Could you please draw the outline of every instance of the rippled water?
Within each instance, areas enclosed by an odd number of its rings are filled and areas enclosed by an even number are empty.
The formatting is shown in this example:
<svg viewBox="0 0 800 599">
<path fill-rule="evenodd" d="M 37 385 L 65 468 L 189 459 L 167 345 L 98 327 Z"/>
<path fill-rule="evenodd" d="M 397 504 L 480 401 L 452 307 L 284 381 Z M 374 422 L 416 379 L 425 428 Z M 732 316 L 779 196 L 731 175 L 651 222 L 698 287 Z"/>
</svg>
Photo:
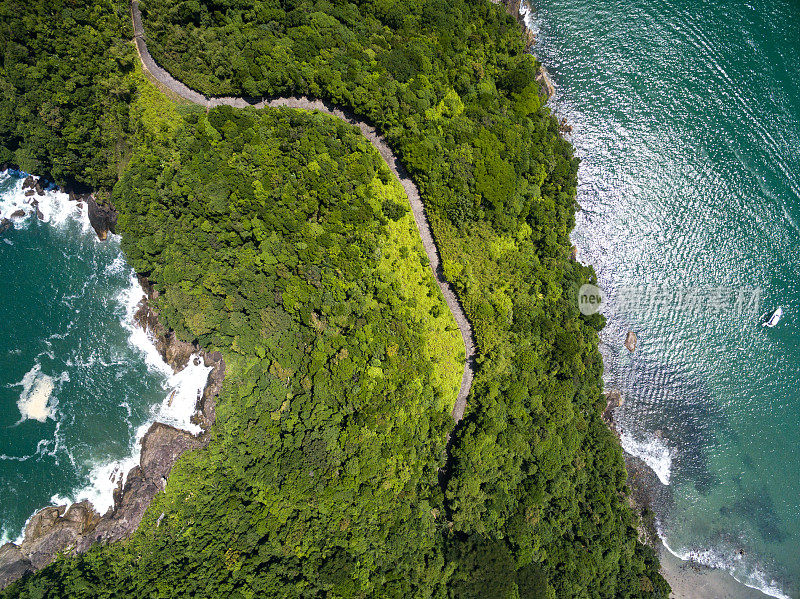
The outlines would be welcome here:
<svg viewBox="0 0 800 599">
<path fill-rule="evenodd" d="M 657 508 L 665 540 L 674 552 L 733 570 L 738 579 L 777 595 L 800 593 L 800 468 L 798 446 L 800 422 L 800 284 L 800 200 L 800 4 L 786 0 L 739 3 L 700 1 L 618 0 L 538 0 L 528 22 L 537 34 L 536 53 L 549 68 L 557 88 L 554 110 L 569 121 L 582 163 L 578 199 L 581 208 L 574 237 L 581 259 L 594 265 L 608 298 L 604 310 L 610 321 L 604 336 L 607 387 L 621 389 L 625 402 L 617 412 L 626 448 L 646 460 L 669 487 L 671 499 Z M 761 327 L 760 313 L 782 306 L 786 315 L 774 329 Z M 632 354 L 622 346 L 627 330 L 638 333 L 638 349 Z M 738 290 L 761 295 L 748 295 L 740 310 L 734 303 Z"/>
<path fill-rule="evenodd" d="M 198 387 L 202 388 L 208 371 L 203 366 L 187 368 L 178 377 L 162 362 L 142 330 L 132 327 L 132 313 L 143 294 L 120 250 L 118 237 L 100 243 L 87 223 L 86 208 L 69 201 L 65 195 L 52 192 L 38 198 L 43 222 L 37 218 L 21 188 L 21 180 L 0 172 L 0 216 L 7 217 L 22 208 L 27 216 L 14 219 L 15 228 L 0 234 L 0 321 L 4 326 L 0 341 L 0 543 L 18 538 L 28 517 L 36 510 L 57 501 L 90 499 L 102 513 L 111 505 L 113 488 L 120 477 L 139 460 L 137 442 L 154 418 L 189 429 Z M 172 387 L 179 391 L 170 404 L 165 398 Z"/>
</svg>

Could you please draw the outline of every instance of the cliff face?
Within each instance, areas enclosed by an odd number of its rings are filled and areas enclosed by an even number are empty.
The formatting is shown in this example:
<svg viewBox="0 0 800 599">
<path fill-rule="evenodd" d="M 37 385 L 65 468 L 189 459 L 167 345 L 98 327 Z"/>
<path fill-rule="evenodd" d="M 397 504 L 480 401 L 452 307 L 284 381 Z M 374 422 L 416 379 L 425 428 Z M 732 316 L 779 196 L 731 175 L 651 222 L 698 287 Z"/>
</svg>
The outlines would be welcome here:
<svg viewBox="0 0 800 599">
<path fill-rule="evenodd" d="M 215 398 L 219 394 L 225 374 L 225 365 L 220 352 L 206 353 L 193 344 L 179 341 L 173 332 L 164 328 L 148 302 L 158 296 L 147 280 L 140 277 L 140 281 L 148 297 L 139 306 L 135 319 L 151 336 L 163 358 L 176 372 L 185 367 L 190 359 L 199 359 L 212 368 L 204 392 L 198 400 L 195 420 L 205 431 L 198 436 L 161 423 L 154 423 L 143 437 L 139 465 L 133 468 L 114 493 L 114 506 L 105 514 L 100 516 L 89 502 L 85 501 L 69 506 L 50 506 L 36 513 L 26 525 L 23 542 L 19 545 L 8 543 L 0 548 L 0 590 L 29 572 L 48 566 L 60 552 L 86 552 L 93 544 L 114 542 L 128 537 L 137 529 L 146 511 L 156 494 L 165 489 L 168 477 L 177 459 L 186 451 L 203 447 L 209 442 L 208 430 L 215 420 Z"/>
<path fill-rule="evenodd" d="M 100 239 L 104 241 L 107 237 L 108 231 L 114 233 L 117 220 L 117 212 L 111 204 L 98 204 L 93 194 L 86 194 L 86 198 L 88 210 L 88 215 L 90 223 Z"/>
</svg>

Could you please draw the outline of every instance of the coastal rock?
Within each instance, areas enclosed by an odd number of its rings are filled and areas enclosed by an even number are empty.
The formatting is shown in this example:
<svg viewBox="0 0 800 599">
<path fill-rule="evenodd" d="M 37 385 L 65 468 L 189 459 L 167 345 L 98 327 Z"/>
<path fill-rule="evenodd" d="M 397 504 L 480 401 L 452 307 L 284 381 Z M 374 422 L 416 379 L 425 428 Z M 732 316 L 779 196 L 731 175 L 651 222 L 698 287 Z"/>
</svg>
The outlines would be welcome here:
<svg viewBox="0 0 800 599">
<path fill-rule="evenodd" d="M 540 66 L 536 76 L 535 80 L 540 83 L 541 87 L 545 94 L 548 99 L 555 95 L 555 87 L 550 78 L 547 70 L 544 66 Z"/>
<path fill-rule="evenodd" d="M 157 493 L 161 490 L 159 486 L 145 478 L 140 467 L 136 466 L 129 472 L 124 486 L 115 493 L 115 506 L 112 512 L 104 517 L 92 531 L 79 540 L 76 548 L 77 552 L 85 552 L 93 545 L 97 543 L 109 543 L 118 541 L 128 537 L 137 529 L 146 510 Z"/>
<path fill-rule="evenodd" d="M 157 312 L 151 308 L 147 301 L 142 301 L 139 305 L 134 317 L 135 322 L 145 330 L 153 339 L 158 352 L 167 363 L 177 372 L 185 367 L 193 354 L 198 353 L 199 348 L 196 344 L 183 341 L 177 338 L 174 331 L 165 330 L 159 321 Z M 157 298 L 157 294 L 149 283 L 144 288 L 150 299 Z"/>
<path fill-rule="evenodd" d="M 40 196 L 44 196 L 44 189 L 42 185 L 40 180 L 30 174 L 23 182 L 22 187 L 23 190 L 29 190 L 24 194 L 27 196 L 31 196 L 37 194 Z"/>
<path fill-rule="evenodd" d="M 94 197 L 90 194 L 87 199 L 88 205 L 88 216 L 91 225 L 101 240 L 106 240 L 108 232 L 115 232 L 115 228 L 117 221 L 117 213 L 113 206 L 109 204 L 98 204 Z"/>
<path fill-rule="evenodd" d="M 26 212 L 22 209 L 18 209 L 11 214 L 11 218 L 21 218 L 26 216 Z"/>
<path fill-rule="evenodd" d="M 624 344 L 627 349 L 631 352 L 635 351 L 638 339 L 636 333 L 629 331 L 627 334 Z"/>
<path fill-rule="evenodd" d="M 203 354 L 204 362 L 206 366 L 213 366 L 209 374 L 206 385 L 198 405 L 198 412 L 192 419 L 193 423 L 197 424 L 206 430 L 208 430 L 215 420 L 215 412 L 216 398 L 221 391 L 223 382 L 226 372 L 226 367 L 222 355 L 218 350 L 209 354 Z"/>
<path fill-rule="evenodd" d="M 5 232 L 10 229 L 13 229 L 13 224 L 11 220 L 7 218 L 4 218 L 0 219 L 0 234 L 4 233 Z"/>
<path fill-rule="evenodd" d="M 145 478 L 157 484 L 166 479 L 178 457 L 185 451 L 198 448 L 204 443 L 190 433 L 162 423 L 154 423 L 143 438 L 140 462 L 140 467 Z"/>
<path fill-rule="evenodd" d="M 26 526 L 24 540 L 19 549 L 23 555 L 27 558 L 34 569 L 39 569 L 51 563 L 59 552 L 75 549 L 81 537 L 91 531 L 100 522 L 100 517 L 88 501 L 74 504 L 68 508 L 64 506 L 48 507 L 35 514 Z"/>
<path fill-rule="evenodd" d="M 156 300 L 159 296 L 159 292 L 155 288 L 151 282 L 145 277 L 141 275 L 136 275 L 140 285 L 144 291 L 146 295 L 149 300 Z"/>
<path fill-rule="evenodd" d="M 619 436 L 615 423 L 613 414 L 615 409 L 625 403 L 619 390 L 615 389 L 605 392 L 605 397 L 607 404 L 602 416 L 603 419 L 614 434 Z"/>
<path fill-rule="evenodd" d="M 195 344 L 179 340 L 173 331 L 169 331 L 156 344 L 165 360 L 176 372 L 186 367 L 192 355 L 197 352 L 199 348 Z"/>
<path fill-rule="evenodd" d="M 0 549 L 0 588 L 3 588 L 12 582 L 20 578 L 32 570 L 31 562 L 23 554 L 19 547 L 12 543 L 5 543 Z"/>
<path fill-rule="evenodd" d="M 525 52 L 529 51 L 534 46 L 536 42 L 536 38 L 535 34 L 531 30 L 526 27 L 523 33 L 525 44 Z"/>
</svg>

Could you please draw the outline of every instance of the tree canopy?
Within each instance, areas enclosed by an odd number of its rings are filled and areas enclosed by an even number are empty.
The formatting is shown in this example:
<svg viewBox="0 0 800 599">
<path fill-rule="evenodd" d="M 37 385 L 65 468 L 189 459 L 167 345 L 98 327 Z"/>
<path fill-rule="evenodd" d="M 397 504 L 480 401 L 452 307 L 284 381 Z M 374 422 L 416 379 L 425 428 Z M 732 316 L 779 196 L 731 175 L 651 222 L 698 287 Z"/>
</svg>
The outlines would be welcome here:
<svg viewBox="0 0 800 599">
<path fill-rule="evenodd" d="M 107 190 L 118 209 L 123 248 L 137 271 L 148 276 L 160 292 L 157 307 L 165 323 L 182 338 L 222 352 L 229 367 L 209 447 L 183 456 L 132 540 L 63 559 L 8 589 L 7 596 L 462 597 L 667 597 L 654 552 L 637 541 L 636 518 L 625 502 L 626 478 L 619 444 L 602 421 L 602 362 L 597 346 L 602 317 L 580 315 L 574 293 L 594 272 L 570 259 L 578 163 L 539 94 L 535 58 L 524 53 L 517 23 L 491 2 L 248 0 L 142 1 L 150 49 L 158 62 L 186 84 L 206 94 L 261 96 L 303 94 L 328 99 L 374 123 L 419 186 L 444 267 L 475 330 L 478 368 L 464 419 L 454 431 L 449 413 L 464 361 L 461 339 L 429 271 L 401 189 L 376 152 L 352 126 L 328 117 L 284 109 L 203 109 L 173 105 L 133 70 L 124 9 L 106 0 L 81 5 L 55 0 L 29 9 L 0 12 L 3 52 L 0 92 L 12 116 L 0 124 L 0 156 L 25 168 Z M 53 83 L 44 76 L 20 78 L 18 64 L 34 75 L 51 63 L 90 91 L 91 103 L 70 100 L 58 110 L 84 129 L 49 127 L 44 120 Z M 95 43 L 78 45 L 68 17 Z"/>
</svg>

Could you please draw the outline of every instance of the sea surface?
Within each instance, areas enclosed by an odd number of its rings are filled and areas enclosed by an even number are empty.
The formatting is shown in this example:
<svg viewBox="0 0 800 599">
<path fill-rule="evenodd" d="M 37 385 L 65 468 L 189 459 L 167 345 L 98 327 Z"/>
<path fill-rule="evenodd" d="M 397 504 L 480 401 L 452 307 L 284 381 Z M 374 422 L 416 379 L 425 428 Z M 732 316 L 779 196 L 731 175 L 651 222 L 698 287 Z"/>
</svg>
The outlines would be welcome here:
<svg viewBox="0 0 800 599">
<path fill-rule="evenodd" d="M 603 311 L 609 322 L 603 336 L 607 389 L 620 389 L 624 403 L 616 412 L 624 447 L 652 467 L 666 491 L 655 509 L 665 544 L 677 555 L 731 571 L 738 580 L 774 596 L 800 596 L 800 4 L 795 0 L 732 2 L 700 0 L 536 0 L 526 18 L 537 39 L 534 51 L 549 69 L 558 92 L 550 105 L 572 128 L 571 138 L 581 159 L 578 199 L 581 208 L 573 238 L 581 260 L 594 266 L 606 296 Z M 781 305 L 785 314 L 775 328 L 761 327 L 762 318 Z M 633 354 L 622 346 L 628 330 L 638 334 L 638 346 Z"/>
<path fill-rule="evenodd" d="M 209 368 L 192 363 L 176 375 L 161 359 L 145 333 L 133 324 L 133 313 L 144 294 L 121 251 L 118 237 L 113 235 L 101 243 L 87 221 L 86 206 L 69 201 L 67 195 L 49 190 L 45 196 L 26 197 L 21 178 L 7 172 L 0 173 L 0 217 L 7 217 L 22 209 L 26 215 L 13 218 L 13 229 L 0 233 L 0 498 L 0 543 L 19 539 L 27 519 L 37 510 L 53 503 L 63 504 L 88 498 L 102 514 L 113 504 L 112 493 L 118 482 L 138 461 L 141 437 L 155 419 L 198 433 L 191 421 L 198 392 L 205 385 Z M 34 197 L 39 203 L 39 218 L 30 202 Z"/>
</svg>

